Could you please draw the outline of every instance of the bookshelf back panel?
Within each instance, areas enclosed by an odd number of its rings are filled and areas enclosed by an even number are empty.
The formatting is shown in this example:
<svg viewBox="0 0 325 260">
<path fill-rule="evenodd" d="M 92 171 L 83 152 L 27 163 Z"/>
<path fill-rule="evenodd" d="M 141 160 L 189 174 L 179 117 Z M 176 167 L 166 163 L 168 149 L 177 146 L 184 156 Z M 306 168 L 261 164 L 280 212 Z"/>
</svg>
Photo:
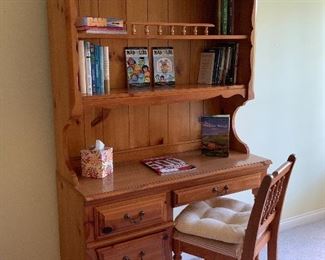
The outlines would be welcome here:
<svg viewBox="0 0 325 260">
<path fill-rule="evenodd" d="M 82 119 L 79 124 L 74 126 L 69 137 L 69 148 L 71 156 L 79 156 L 80 150 L 93 144 L 98 137 L 106 143 L 113 146 L 115 151 L 127 151 L 141 148 L 192 142 L 199 139 L 201 129 L 198 119 L 200 115 L 217 114 L 224 112 L 223 106 L 220 97 L 211 100 L 179 103 L 167 105 L 155 105 L 129 106 L 112 109 L 104 120 L 92 128 L 91 123 L 95 118 L 100 117 L 108 111 L 102 109 L 94 108 L 85 111 Z M 76 0 L 79 16 L 117 17 L 129 21 L 151 21 L 211 23 L 217 23 L 217 0 L 190 0 L 186 1 L 172 0 L 165 1 L 157 0 Z M 204 48 L 213 46 L 214 41 L 178 41 L 156 40 L 124 40 L 118 39 L 110 40 L 100 39 L 93 42 L 110 47 L 110 68 L 111 88 L 120 89 L 127 89 L 124 48 L 135 46 L 154 47 L 169 46 L 174 47 L 176 80 L 178 84 L 196 83 L 198 77 L 200 54 Z M 246 8 L 247 0 L 237 0 L 235 4 L 240 6 L 241 11 L 236 11 L 235 31 L 244 34 L 250 34 L 251 26 L 251 11 L 253 0 L 249 0 Z M 249 62 L 250 52 L 250 45 L 248 41 L 241 44 L 239 57 L 240 67 L 238 73 L 238 83 L 248 83 L 250 78 L 250 66 Z M 138 30 L 138 34 L 143 34 L 142 30 Z"/>
</svg>

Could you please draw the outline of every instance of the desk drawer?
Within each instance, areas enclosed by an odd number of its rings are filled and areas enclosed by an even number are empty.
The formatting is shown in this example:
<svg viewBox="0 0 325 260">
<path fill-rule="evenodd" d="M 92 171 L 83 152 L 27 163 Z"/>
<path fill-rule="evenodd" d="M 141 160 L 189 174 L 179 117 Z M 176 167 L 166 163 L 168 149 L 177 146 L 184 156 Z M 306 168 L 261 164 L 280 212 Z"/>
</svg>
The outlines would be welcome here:
<svg viewBox="0 0 325 260">
<path fill-rule="evenodd" d="M 167 221 L 167 214 L 166 193 L 152 196 L 134 199 L 129 200 L 98 207 L 95 208 L 95 234 L 97 238 L 107 237 L 113 235 L 131 231 Z"/>
<path fill-rule="evenodd" d="M 102 248 L 97 250 L 99 260 L 162 260 L 167 260 L 171 259 L 170 236 L 168 232 L 166 231 L 147 236 L 137 239 L 118 244 L 108 247 Z"/>
<path fill-rule="evenodd" d="M 259 175 L 247 176 L 242 178 L 238 178 L 226 181 L 213 182 L 202 185 L 192 187 L 173 191 L 173 205 L 177 206 L 190 203 L 196 201 L 198 201 L 213 197 L 214 196 L 220 196 L 240 191 L 259 187 L 260 183 L 260 178 Z"/>
</svg>

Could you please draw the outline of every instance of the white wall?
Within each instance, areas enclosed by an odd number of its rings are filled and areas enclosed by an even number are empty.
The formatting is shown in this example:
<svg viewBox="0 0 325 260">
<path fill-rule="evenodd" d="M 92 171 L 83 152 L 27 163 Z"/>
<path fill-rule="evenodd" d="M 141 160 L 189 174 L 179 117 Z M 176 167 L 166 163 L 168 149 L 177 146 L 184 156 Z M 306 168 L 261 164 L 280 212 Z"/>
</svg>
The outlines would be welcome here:
<svg viewBox="0 0 325 260">
<path fill-rule="evenodd" d="M 0 252 L 1 260 L 21 260 L 25 259 L 42 260 L 59 260 L 55 176 L 54 139 L 52 117 L 51 92 L 49 74 L 48 47 L 45 0 L 0 0 L 0 119 L 0 166 Z M 251 148 L 251 152 L 271 158 L 274 163 L 273 169 L 283 161 L 291 151 L 297 153 L 298 161 L 290 186 L 284 216 L 289 217 L 325 207 L 324 191 L 325 183 L 324 150 L 325 144 L 324 67 L 324 53 L 325 33 L 320 21 L 325 15 L 325 10 L 321 8 L 325 1 L 283 1 L 259 1 L 256 60 L 256 99 L 245 106 L 238 114 L 238 132 Z M 248 200 L 249 194 L 241 193 L 239 197 Z"/>
</svg>

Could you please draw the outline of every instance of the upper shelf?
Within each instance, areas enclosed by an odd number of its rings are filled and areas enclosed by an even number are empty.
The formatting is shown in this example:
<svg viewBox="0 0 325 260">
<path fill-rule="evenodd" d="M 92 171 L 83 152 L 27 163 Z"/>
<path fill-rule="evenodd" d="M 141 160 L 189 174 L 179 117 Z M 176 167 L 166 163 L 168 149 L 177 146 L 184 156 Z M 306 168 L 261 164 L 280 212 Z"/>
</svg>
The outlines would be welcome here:
<svg viewBox="0 0 325 260">
<path fill-rule="evenodd" d="M 112 108 L 124 105 L 140 105 L 145 104 L 149 105 L 154 104 L 163 104 L 197 100 L 204 100 L 219 96 L 226 98 L 236 95 L 241 95 L 242 97 L 246 97 L 246 90 L 245 85 L 222 86 L 200 85 L 177 85 L 176 87 L 156 89 L 141 91 L 113 90 L 108 95 L 96 96 L 83 96 L 82 100 L 84 107 L 95 107 Z"/>
<path fill-rule="evenodd" d="M 79 32 L 78 34 L 78 38 L 81 39 L 114 39 L 137 40 L 190 40 L 243 40 L 248 39 L 248 35 L 145 35 L 115 34 L 103 34 L 87 33 Z"/>
</svg>

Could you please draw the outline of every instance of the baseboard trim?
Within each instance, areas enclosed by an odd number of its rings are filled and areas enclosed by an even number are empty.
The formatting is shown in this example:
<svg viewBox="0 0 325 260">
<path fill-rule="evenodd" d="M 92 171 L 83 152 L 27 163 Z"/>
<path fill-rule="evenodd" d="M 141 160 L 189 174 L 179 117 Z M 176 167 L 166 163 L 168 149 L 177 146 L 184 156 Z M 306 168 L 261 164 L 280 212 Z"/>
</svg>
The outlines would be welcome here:
<svg viewBox="0 0 325 260">
<path fill-rule="evenodd" d="M 280 226 L 280 231 L 284 231 L 298 226 L 307 224 L 325 219 L 325 208 L 322 208 L 320 209 L 304 213 L 300 215 L 288 218 L 285 219 L 281 221 Z"/>
</svg>

